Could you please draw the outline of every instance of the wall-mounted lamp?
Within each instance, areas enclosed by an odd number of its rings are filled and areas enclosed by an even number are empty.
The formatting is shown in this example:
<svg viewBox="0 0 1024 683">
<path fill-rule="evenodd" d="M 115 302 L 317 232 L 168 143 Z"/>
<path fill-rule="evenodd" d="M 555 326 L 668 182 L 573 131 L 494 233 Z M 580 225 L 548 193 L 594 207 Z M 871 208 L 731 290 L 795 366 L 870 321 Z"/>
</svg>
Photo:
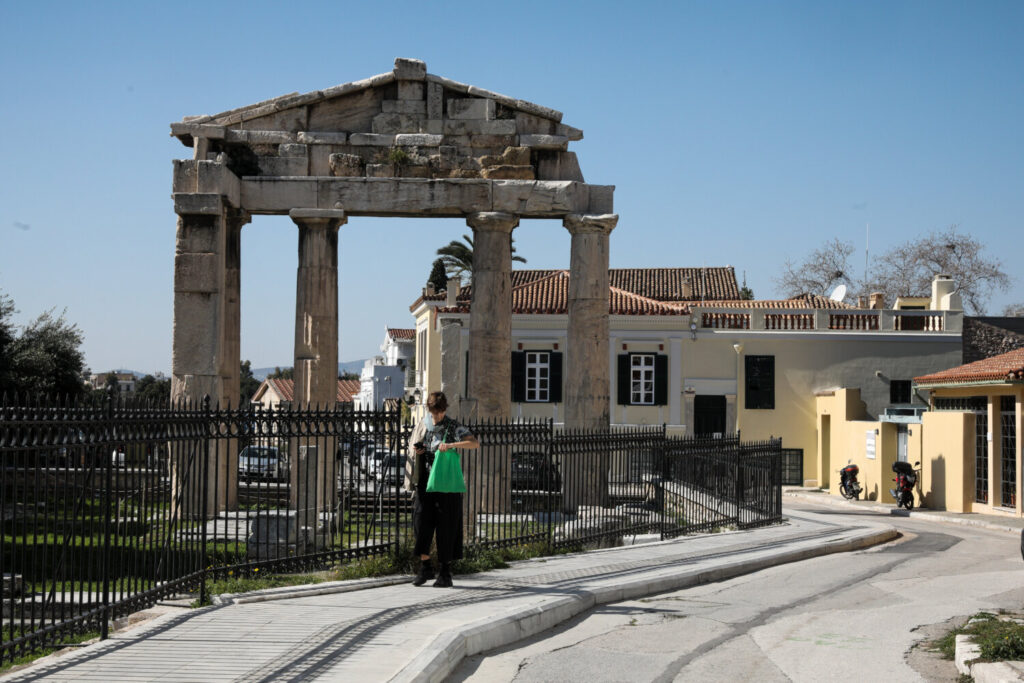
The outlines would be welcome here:
<svg viewBox="0 0 1024 683">
<path fill-rule="evenodd" d="M 876 377 L 881 378 L 883 377 L 883 372 L 880 370 L 876 370 L 874 374 L 875 374 Z"/>
<path fill-rule="evenodd" d="M 737 354 L 741 354 L 742 353 L 744 348 L 743 344 L 739 343 L 732 344 L 734 349 Z"/>
<path fill-rule="evenodd" d="M 879 429 L 878 428 L 874 429 L 875 436 L 879 435 Z"/>
<path fill-rule="evenodd" d="M 697 324 L 695 320 L 691 320 L 690 324 L 691 338 L 692 340 L 696 340 L 697 336 Z"/>
</svg>

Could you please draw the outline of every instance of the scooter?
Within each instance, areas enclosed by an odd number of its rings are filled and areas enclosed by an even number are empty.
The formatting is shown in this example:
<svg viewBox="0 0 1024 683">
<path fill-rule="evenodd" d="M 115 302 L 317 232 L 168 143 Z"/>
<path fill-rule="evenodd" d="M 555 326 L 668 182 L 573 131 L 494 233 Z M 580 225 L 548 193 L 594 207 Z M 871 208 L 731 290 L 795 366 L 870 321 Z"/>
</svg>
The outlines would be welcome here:
<svg viewBox="0 0 1024 683">
<path fill-rule="evenodd" d="M 914 505 L 914 497 L 913 492 L 918 480 L 918 470 L 914 468 L 918 468 L 921 462 L 916 462 L 913 467 L 907 462 L 897 461 L 892 464 L 892 471 L 898 476 L 893 480 L 896 484 L 896 489 L 890 489 L 890 492 L 896 501 L 898 507 L 904 507 L 909 511 L 913 509 Z"/>
<path fill-rule="evenodd" d="M 847 499 L 858 499 L 861 492 L 862 488 L 857 479 L 859 469 L 856 464 L 850 463 L 840 470 L 840 481 L 839 490 L 842 496 Z"/>
</svg>

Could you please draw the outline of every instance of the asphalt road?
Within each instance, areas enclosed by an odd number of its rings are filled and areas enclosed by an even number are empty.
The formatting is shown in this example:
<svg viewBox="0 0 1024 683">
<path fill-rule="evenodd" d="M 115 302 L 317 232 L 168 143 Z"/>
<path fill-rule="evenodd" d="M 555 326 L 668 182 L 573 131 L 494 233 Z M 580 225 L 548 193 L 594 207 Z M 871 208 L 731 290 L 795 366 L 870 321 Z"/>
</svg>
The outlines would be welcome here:
<svg viewBox="0 0 1024 683">
<path fill-rule="evenodd" d="M 458 681 L 588 681 L 812 681 L 958 681 L 954 665 L 924 652 L 919 643 L 946 631 L 956 621 L 979 611 L 1024 611 L 1024 570 L 1017 535 L 886 514 L 798 504 L 786 508 L 792 514 L 808 508 L 841 521 L 866 514 L 896 526 L 904 535 L 899 541 L 862 551 L 832 555 L 778 567 L 730 580 L 632 601 L 606 605 L 546 633 L 502 649 L 466 659 L 449 680 Z"/>
</svg>

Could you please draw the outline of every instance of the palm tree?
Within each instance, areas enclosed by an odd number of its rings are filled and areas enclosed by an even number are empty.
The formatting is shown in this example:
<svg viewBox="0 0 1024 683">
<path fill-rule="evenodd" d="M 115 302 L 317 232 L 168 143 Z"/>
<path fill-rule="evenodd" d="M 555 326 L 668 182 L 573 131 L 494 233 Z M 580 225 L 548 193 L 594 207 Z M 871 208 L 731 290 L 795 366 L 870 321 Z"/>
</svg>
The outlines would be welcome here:
<svg viewBox="0 0 1024 683">
<path fill-rule="evenodd" d="M 463 235 L 463 241 L 452 240 L 449 244 L 438 249 L 437 253 L 440 257 L 449 278 L 456 277 L 471 276 L 473 269 L 473 239 L 468 235 Z M 510 233 L 510 247 L 512 256 L 511 260 L 522 263 L 527 263 L 526 259 L 515 254 L 514 241 Z"/>
</svg>

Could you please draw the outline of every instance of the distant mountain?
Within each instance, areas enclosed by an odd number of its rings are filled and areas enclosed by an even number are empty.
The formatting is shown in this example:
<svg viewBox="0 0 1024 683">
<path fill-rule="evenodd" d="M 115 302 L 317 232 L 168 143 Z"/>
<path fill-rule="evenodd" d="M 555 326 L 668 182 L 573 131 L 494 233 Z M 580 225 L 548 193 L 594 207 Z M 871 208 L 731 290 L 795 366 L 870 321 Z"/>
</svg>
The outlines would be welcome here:
<svg viewBox="0 0 1024 683">
<path fill-rule="evenodd" d="M 344 362 L 338 364 L 338 371 L 339 375 L 345 372 L 349 372 L 359 374 L 365 362 L 365 359 Z M 263 368 L 252 368 L 253 375 L 257 380 L 262 381 L 266 379 L 268 375 L 274 372 L 275 367 L 267 367 Z M 281 369 L 292 366 L 282 365 Z"/>
</svg>

